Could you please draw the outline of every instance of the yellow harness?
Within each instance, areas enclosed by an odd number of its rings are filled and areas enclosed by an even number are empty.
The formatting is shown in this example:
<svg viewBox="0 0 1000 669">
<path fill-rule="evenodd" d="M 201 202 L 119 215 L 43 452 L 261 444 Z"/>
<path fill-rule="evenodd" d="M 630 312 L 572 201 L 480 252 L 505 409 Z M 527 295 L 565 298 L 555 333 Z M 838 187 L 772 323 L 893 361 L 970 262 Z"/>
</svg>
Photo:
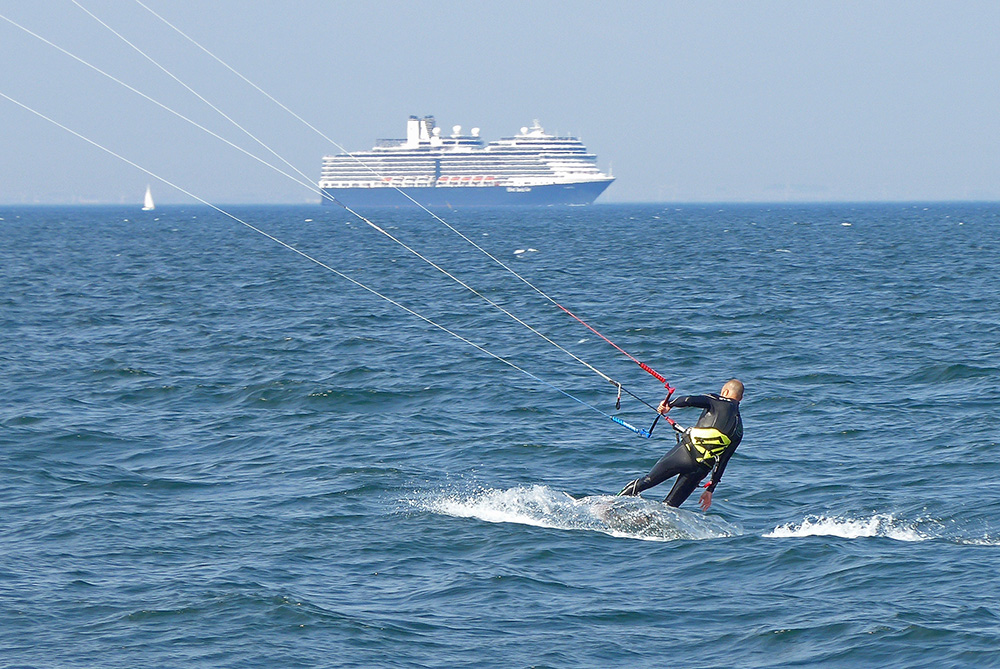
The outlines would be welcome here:
<svg viewBox="0 0 1000 669">
<path fill-rule="evenodd" d="M 731 439 L 716 428 L 707 428 L 691 427 L 686 432 L 687 436 L 686 443 L 697 463 L 703 463 L 715 459 L 724 452 L 731 443 Z"/>
</svg>

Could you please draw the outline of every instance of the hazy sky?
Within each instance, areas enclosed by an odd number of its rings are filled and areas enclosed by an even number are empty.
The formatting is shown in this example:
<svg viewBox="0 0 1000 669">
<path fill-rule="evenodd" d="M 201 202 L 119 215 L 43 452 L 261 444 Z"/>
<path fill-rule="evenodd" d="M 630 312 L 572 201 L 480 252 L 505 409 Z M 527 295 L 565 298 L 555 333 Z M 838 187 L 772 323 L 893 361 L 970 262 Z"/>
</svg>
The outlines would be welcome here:
<svg viewBox="0 0 1000 669">
<path fill-rule="evenodd" d="M 404 136 L 408 115 L 435 115 L 440 126 L 480 127 L 486 140 L 510 135 L 537 118 L 547 130 L 578 135 L 618 179 L 600 201 L 755 201 L 1000 199 L 1000 2 L 521 2 L 390 2 L 294 0 L 142 0 L 148 5 L 348 150 L 370 149 L 376 138 Z M 214 203 L 319 201 L 316 195 L 0 19 L 0 91 Z M 160 204 L 191 199 L 0 97 L 0 203 L 138 202 L 150 182 Z M 339 150 L 256 92 L 132 0 L 77 0 L 249 130 L 316 182 L 322 156 Z M 69 0 L 0 0 L 0 13 L 255 153 L 266 153 Z"/>
</svg>

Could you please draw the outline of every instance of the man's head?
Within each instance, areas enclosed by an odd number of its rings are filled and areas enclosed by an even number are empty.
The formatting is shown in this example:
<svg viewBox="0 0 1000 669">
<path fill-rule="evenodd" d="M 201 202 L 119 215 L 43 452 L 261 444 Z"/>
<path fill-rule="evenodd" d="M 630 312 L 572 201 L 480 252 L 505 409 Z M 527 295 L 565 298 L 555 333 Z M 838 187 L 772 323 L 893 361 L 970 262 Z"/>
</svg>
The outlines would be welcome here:
<svg viewBox="0 0 1000 669">
<path fill-rule="evenodd" d="M 742 400 L 744 392 L 744 386 L 742 382 L 737 379 L 730 379 L 723 387 L 720 394 L 723 397 L 738 401 Z"/>
</svg>

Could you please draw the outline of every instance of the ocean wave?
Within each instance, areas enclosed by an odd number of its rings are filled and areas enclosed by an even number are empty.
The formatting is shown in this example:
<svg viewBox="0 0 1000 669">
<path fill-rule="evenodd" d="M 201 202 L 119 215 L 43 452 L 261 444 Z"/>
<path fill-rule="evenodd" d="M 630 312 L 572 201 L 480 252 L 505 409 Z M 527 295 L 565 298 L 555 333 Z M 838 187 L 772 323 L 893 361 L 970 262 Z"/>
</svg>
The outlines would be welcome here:
<svg viewBox="0 0 1000 669">
<path fill-rule="evenodd" d="M 762 536 L 769 538 L 780 538 L 826 536 L 831 536 L 850 539 L 872 537 L 881 537 L 910 542 L 931 540 L 935 537 L 918 530 L 915 524 L 897 519 L 893 514 L 876 514 L 866 518 L 815 516 L 809 516 L 800 523 L 791 523 L 778 526 Z"/>
<path fill-rule="evenodd" d="M 987 535 L 982 537 L 968 538 L 958 538 L 956 541 L 960 544 L 978 546 L 1000 546 L 1000 536 L 989 536 Z"/>
<path fill-rule="evenodd" d="M 656 541 L 699 540 L 742 535 L 742 528 L 715 517 L 678 509 L 638 497 L 623 498 L 603 495 L 578 498 L 542 485 L 506 489 L 483 489 L 471 492 L 441 492 L 410 501 L 414 506 L 436 513 L 462 518 L 471 518 L 494 523 L 512 523 L 554 529 L 592 531 L 617 537 Z"/>
<path fill-rule="evenodd" d="M 959 380 L 982 378 L 994 378 L 999 370 L 995 367 L 973 365 L 962 363 L 940 364 L 927 365 L 913 372 L 907 380 L 918 383 L 941 383 Z"/>
</svg>

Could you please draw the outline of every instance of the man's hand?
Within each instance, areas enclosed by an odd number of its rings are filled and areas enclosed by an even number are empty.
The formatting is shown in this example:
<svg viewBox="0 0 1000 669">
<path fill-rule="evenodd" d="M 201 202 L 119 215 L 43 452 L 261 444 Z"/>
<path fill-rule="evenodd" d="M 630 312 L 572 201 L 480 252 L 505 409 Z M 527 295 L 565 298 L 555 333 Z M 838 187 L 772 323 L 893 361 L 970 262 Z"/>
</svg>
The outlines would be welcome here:
<svg viewBox="0 0 1000 669">
<path fill-rule="evenodd" d="M 665 398 L 660 404 L 656 410 L 662 415 L 666 415 L 669 411 L 671 407 Z"/>
<path fill-rule="evenodd" d="M 707 490 L 702 493 L 699 502 L 699 504 L 702 511 L 707 511 L 710 507 L 712 503 L 712 492 Z"/>
</svg>

